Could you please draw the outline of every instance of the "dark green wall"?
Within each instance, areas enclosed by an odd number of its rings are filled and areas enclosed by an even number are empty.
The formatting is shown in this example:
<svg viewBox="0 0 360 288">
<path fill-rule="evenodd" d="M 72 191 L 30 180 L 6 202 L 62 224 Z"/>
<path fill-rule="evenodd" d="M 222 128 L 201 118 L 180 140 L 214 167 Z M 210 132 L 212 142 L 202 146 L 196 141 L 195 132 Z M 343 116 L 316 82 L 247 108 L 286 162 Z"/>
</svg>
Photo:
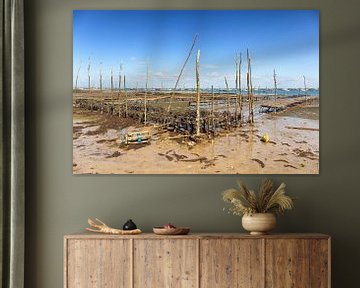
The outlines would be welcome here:
<svg viewBox="0 0 360 288">
<path fill-rule="evenodd" d="M 320 9 L 321 21 L 321 109 L 321 157 L 320 176 L 294 176 L 280 175 L 272 177 L 278 182 L 283 181 L 288 184 L 288 192 L 299 197 L 295 210 L 280 219 L 278 232 L 321 232 L 333 235 L 333 287 L 359 287 L 360 231 L 359 146 L 359 89 L 360 36 L 359 7 L 356 1 L 247 0 L 242 1 L 146 0 L 61 0 L 26 0 L 26 100 L 27 104 L 26 127 L 26 185 L 26 287 L 41 288 L 63 288 L 63 234 L 83 231 L 88 216 L 98 217 L 115 226 L 119 226 L 130 216 L 142 228 L 148 232 L 152 226 L 171 221 L 178 225 L 190 225 L 195 232 L 240 232 L 240 218 L 222 212 L 223 205 L 219 193 L 233 184 L 238 176 L 72 176 L 72 9 Z M 251 185 L 256 185 L 263 176 L 245 176 L 241 178 Z"/>
</svg>

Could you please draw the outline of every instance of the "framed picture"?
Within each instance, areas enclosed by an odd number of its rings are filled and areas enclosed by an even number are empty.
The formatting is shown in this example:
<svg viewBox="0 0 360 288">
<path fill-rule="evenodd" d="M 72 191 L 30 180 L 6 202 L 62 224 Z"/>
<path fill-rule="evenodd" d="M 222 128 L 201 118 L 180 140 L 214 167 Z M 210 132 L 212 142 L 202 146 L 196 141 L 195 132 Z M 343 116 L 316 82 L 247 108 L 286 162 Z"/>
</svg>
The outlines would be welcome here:
<svg viewBox="0 0 360 288">
<path fill-rule="evenodd" d="M 319 12 L 314 10 L 179 10 L 175 11 L 77 10 L 73 12 L 73 174 L 319 174 Z"/>
</svg>

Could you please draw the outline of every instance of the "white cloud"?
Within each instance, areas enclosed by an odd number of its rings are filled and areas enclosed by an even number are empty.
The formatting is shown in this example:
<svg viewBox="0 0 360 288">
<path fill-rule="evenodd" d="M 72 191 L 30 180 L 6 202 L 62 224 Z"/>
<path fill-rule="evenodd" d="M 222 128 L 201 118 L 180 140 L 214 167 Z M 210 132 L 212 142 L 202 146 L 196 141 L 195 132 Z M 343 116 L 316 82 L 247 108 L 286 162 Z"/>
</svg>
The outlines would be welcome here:
<svg viewBox="0 0 360 288">
<path fill-rule="evenodd" d="M 153 76 L 157 77 L 155 76 L 160 77 L 164 76 L 164 73 L 160 71 L 156 72 L 155 73 L 154 71 Z"/>
<path fill-rule="evenodd" d="M 203 63 L 202 68 L 207 69 L 216 69 L 219 67 L 217 65 L 206 63 L 208 64 L 204 64 Z"/>
<path fill-rule="evenodd" d="M 207 76 L 205 77 L 213 78 L 220 77 L 220 74 L 218 72 L 214 71 L 215 72 L 211 72 L 204 74 Z"/>
</svg>

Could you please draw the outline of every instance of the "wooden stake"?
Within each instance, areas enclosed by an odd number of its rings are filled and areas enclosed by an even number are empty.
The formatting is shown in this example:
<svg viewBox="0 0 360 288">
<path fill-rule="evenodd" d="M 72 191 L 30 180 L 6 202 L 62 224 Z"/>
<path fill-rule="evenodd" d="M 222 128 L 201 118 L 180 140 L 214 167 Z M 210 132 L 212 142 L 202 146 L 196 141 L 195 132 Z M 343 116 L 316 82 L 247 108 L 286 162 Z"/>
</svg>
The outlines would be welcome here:
<svg viewBox="0 0 360 288">
<path fill-rule="evenodd" d="M 236 69 L 235 78 L 236 90 L 238 90 L 238 74 L 239 58 L 237 54 L 236 53 L 235 62 Z"/>
<path fill-rule="evenodd" d="M 88 91 L 90 92 L 88 92 L 91 99 L 91 77 L 90 73 L 91 67 L 90 56 L 89 58 L 89 62 L 87 70 L 88 72 Z M 89 100 L 91 101 L 91 113 L 93 110 L 93 100 Z"/>
<path fill-rule="evenodd" d="M 196 64 L 196 80 L 197 98 L 197 102 L 196 119 L 196 136 L 200 136 L 200 70 L 200 50 L 197 51 Z"/>
<path fill-rule="evenodd" d="M 118 116 L 121 117 L 121 98 L 120 100 L 121 92 L 121 88 L 122 78 L 121 74 L 122 68 L 122 64 L 120 64 L 118 84 Z"/>
<path fill-rule="evenodd" d="M 214 119 L 214 89 L 212 84 L 211 88 L 212 94 L 212 101 L 211 114 L 212 124 L 212 128 L 214 131 L 215 133 L 214 121 L 215 117 Z"/>
<path fill-rule="evenodd" d="M 250 122 L 251 124 L 254 123 L 254 113 L 253 109 L 254 103 L 254 93 L 252 80 L 252 76 L 251 61 L 250 54 L 249 56 L 249 70 L 250 88 Z"/>
<path fill-rule="evenodd" d="M 111 68 L 111 75 L 110 82 L 111 94 L 112 104 L 113 114 L 114 112 L 114 104 L 115 106 L 113 92 L 114 87 L 113 83 L 114 85 L 113 80 L 113 71 Z M 109 111 L 110 113 L 110 108 Z"/>
<path fill-rule="evenodd" d="M 126 88 L 126 77 L 124 74 L 123 79 L 123 86 L 125 97 L 125 118 L 129 117 L 128 116 L 128 102 Z"/>
<path fill-rule="evenodd" d="M 276 107 L 277 97 L 277 77 L 275 69 L 274 69 L 273 73 L 274 89 L 274 93 L 275 105 Z M 275 107 L 275 113 L 277 112 L 276 109 L 277 110 Z"/>
<path fill-rule="evenodd" d="M 304 86 L 305 100 L 305 106 L 307 103 L 307 92 L 306 79 L 304 75 L 303 76 Z"/>
<path fill-rule="evenodd" d="M 295 129 L 300 130 L 315 131 L 319 131 L 319 128 L 305 127 L 298 127 L 290 126 L 286 126 L 287 129 Z"/>
<path fill-rule="evenodd" d="M 87 70 L 88 72 L 88 89 L 90 93 L 91 87 L 91 77 L 90 73 L 91 67 L 90 56 L 89 58 L 89 62 Z"/>
<path fill-rule="evenodd" d="M 80 63 L 79 67 L 77 71 L 75 83 L 75 94 L 77 92 L 78 86 L 78 81 L 80 70 L 82 65 L 82 61 L 80 61 Z"/>
<path fill-rule="evenodd" d="M 250 101 L 251 103 L 251 99 L 250 82 L 250 66 L 249 53 L 247 48 L 247 72 L 246 76 L 247 82 L 247 87 L 248 103 L 248 122 L 250 122 L 250 118 L 251 118 L 250 114 L 251 106 Z"/>
<path fill-rule="evenodd" d="M 147 122 L 147 98 L 148 86 L 149 70 L 149 60 L 147 60 L 146 69 L 146 81 L 145 88 L 144 105 L 144 123 L 146 126 Z"/>
<path fill-rule="evenodd" d="M 103 82 L 102 73 L 102 62 L 100 62 L 99 69 L 100 70 L 99 75 L 99 86 L 101 98 L 102 99 L 101 102 L 101 114 L 103 114 L 104 101 L 103 88 L 103 84 L 102 80 Z"/>
<path fill-rule="evenodd" d="M 184 62 L 176 81 L 175 86 L 170 99 L 169 105 L 167 109 L 167 112 L 170 112 L 173 99 L 174 95 L 174 93 L 176 90 L 181 77 L 185 67 L 190 57 L 196 42 L 198 35 L 195 35 L 194 39 L 193 40 L 192 45 L 190 49 L 186 59 L 185 62 Z"/>
<path fill-rule="evenodd" d="M 230 111 L 230 98 L 229 89 L 228 82 L 226 76 L 224 78 L 226 90 L 227 92 L 227 112 L 229 115 Z"/>
<path fill-rule="evenodd" d="M 253 105 L 254 98 L 253 95 L 252 74 L 251 71 L 251 60 L 248 49 L 247 50 L 247 64 L 248 62 L 247 80 L 248 98 L 248 122 L 252 124 L 253 122 L 254 124 Z"/>
<path fill-rule="evenodd" d="M 235 79 L 236 85 L 236 91 L 235 106 L 235 110 L 234 108 L 235 114 L 235 123 L 239 122 L 238 121 L 238 97 L 239 97 L 238 93 L 239 77 L 238 73 L 239 69 L 238 70 L 239 64 L 239 57 L 240 56 L 236 55 L 235 62 L 236 69 L 235 74 L 236 74 Z"/>
<path fill-rule="evenodd" d="M 241 73 L 242 59 L 242 55 L 240 52 L 239 61 L 239 68 L 238 75 L 239 86 L 238 84 L 239 92 L 239 104 L 240 108 L 239 115 L 239 120 L 241 126 L 242 118 L 242 106 L 243 106 L 242 102 L 242 98 L 241 81 Z"/>
</svg>

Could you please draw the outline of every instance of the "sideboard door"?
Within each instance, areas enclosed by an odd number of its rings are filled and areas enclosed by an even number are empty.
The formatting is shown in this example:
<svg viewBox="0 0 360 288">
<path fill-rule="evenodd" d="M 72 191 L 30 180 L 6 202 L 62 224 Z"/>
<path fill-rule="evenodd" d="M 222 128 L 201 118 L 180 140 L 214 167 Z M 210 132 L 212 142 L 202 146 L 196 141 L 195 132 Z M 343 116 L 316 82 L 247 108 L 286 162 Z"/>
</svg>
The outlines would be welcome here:
<svg viewBox="0 0 360 288">
<path fill-rule="evenodd" d="M 310 270 L 309 263 L 309 240 L 303 239 L 266 239 L 266 288 L 285 288 L 289 287 L 296 288 L 300 288 L 309 287 L 309 274 Z"/>
<path fill-rule="evenodd" d="M 200 242 L 200 287 L 205 288 L 237 288 L 235 287 L 257 288 L 264 287 L 264 282 L 263 243 L 261 239 L 202 239 Z"/>
<path fill-rule="evenodd" d="M 198 240 L 194 239 L 140 239 L 134 241 L 134 288 L 169 288 L 196 288 L 198 276 L 197 265 L 197 248 Z"/>
<path fill-rule="evenodd" d="M 330 239 L 311 239 L 310 242 L 310 288 L 327 288 L 331 286 L 330 271 L 331 273 L 331 258 Z"/>
<path fill-rule="evenodd" d="M 306 287 L 313 288 L 325 288 L 329 287 L 329 246 L 329 239 L 266 239 L 266 288 L 285 288 L 289 287 L 298 288 L 302 288 Z"/>
<path fill-rule="evenodd" d="M 89 239 L 68 239 L 66 252 L 67 264 L 65 283 L 65 287 L 70 288 L 127 288 L 131 287 L 131 251 L 130 240 L 122 240 L 118 239 L 114 240 L 100 239 L 101 240 Z"/>
</svg>

